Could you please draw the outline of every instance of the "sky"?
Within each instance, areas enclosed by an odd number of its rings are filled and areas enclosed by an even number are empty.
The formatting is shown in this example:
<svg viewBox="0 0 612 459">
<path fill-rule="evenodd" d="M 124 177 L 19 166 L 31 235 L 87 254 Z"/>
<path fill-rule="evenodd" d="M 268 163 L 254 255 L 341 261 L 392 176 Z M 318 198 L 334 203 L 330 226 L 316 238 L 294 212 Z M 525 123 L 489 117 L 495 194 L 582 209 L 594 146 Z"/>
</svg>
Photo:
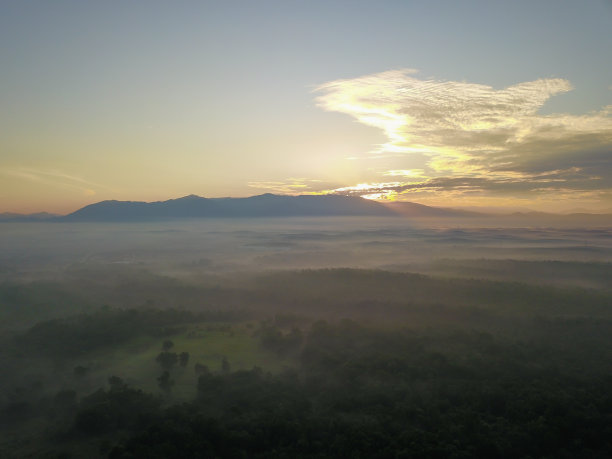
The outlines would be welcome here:
<svg viewBox="0 0 612 459">
<path fill-rule="evenodd" d="M 0 212 L 71 212 L 85 205 L 107 199 L 157 201 L 193 194 L 208 197 L 241 197 L 269 192 L 283 194 L 351 194 L 379 200 L 408 201 L 447 207 L 492 206 L 557 211 L 580 209 L 612 212 L 612 0 L 451 1 L 175 1 L 4 1 L 0 3 Z"/>
</svg>

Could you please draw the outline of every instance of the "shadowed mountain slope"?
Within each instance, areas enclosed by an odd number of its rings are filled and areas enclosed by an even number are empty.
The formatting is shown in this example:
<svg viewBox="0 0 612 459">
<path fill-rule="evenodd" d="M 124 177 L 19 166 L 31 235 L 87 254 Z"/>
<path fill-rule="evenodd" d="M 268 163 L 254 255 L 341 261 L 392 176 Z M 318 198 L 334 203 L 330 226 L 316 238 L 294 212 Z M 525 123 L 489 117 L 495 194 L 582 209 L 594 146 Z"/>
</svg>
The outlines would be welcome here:
<svg viewBox="0 0 612 459">
<path fill-rule="evenodd" d="M 304 216 L 392 216 L 397 214 L 380 203 L 356 197 L 339 196 L 335 195 L 315 196 L 308 195 L 294 196 L 265 194 L 246 198 L 214 198 L 210 199 L 192 195 L 177 199 L 155 202 L 105 201 L 86 206 L 60 219 L 64 221 L 137 221 L 182 218 L 228 217 L 281 217 Z"/>
</svg>

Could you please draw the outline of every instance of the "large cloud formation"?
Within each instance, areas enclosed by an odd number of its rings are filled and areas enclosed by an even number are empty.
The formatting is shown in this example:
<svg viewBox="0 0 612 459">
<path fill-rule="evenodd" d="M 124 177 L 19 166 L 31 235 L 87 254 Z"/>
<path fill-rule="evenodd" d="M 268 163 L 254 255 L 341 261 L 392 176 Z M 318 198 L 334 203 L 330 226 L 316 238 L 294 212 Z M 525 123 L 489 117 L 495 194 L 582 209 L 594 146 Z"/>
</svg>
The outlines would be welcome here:
<svg viewBox="0 0 612 459">
<path fill-rule="evenodd" d="M 612 105 L 599 111 L 580 116 L 565 114 L 542 115 L 537 112 L 550 97 L 571 90 L 571 84 L 565 79 L 542 79 L 518 84 L 499 90 L 480 84 L 415 78 L 415 70 L 397 70 L 351 79 L 328 82 L 316 88 L 318 105 L 324 109 L 348 114 L 362 123 L 382 129 L 389 140 L 371 154 L 380 157 L 394 157 L 394 169 L 380 172 L 380 182 L 341 188 L 338 192 L 380 197 L 414 193 L 432 192 L 459 195 L 490 195 L 507 196 L 564 194 L 599 199 L 611 193 L 612 180 Z M 411 172 L 410 157 L 425 157 L 425 166 Z M 398 181 L 383 181 L 391 175 Z"/>
</svg>

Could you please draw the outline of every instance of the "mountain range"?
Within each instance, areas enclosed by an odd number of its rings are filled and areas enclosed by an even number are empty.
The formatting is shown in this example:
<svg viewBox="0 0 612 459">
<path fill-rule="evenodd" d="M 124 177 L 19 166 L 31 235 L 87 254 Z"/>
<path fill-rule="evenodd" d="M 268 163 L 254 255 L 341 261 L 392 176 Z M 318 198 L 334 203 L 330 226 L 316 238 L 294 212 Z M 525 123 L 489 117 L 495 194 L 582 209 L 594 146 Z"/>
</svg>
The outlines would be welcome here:
<svg viewBox="0 0 612 459">
<path fill-rule="evenodd" d="M 396 213 L 378 202 L 355 197 L 332 195 L 306 195 L 294 196 L 266 194 L 243 198 L 207 198 L 191 195 L 172 200 L 152 202 L 104 201 L 86 206 L 59 219 L 65 221 L 139 221 L 172 219 L 219 217 L 284 217 L 307 216 L 392 216 Z"/>
<path fill-rule="evenodd" d="M 462 209 L 435 207 L 409 202 L 396 202 L 384 203 L 353 196 L 329 195 L 305 195 L 293 196 L 266 194 L 242 198 L 207 198 L 191 195 L 176 199 L 152 202 L 107 200 L 89 205 L 65 216 L 43 213 L 25 215 L 12 213 L 0 213 L 0 222 L 121 222 L 154 221 L 176 219 L 213 218 L 302 217 L 339 216 L 400 216 L 412 218 L 451 218 L 542 219 L 566 220 L 579 219 L 607 222 L 612 220 L 612 215 L 580 213 L 564 215 L 538 212 L 488 213 Z"/>
</svg>

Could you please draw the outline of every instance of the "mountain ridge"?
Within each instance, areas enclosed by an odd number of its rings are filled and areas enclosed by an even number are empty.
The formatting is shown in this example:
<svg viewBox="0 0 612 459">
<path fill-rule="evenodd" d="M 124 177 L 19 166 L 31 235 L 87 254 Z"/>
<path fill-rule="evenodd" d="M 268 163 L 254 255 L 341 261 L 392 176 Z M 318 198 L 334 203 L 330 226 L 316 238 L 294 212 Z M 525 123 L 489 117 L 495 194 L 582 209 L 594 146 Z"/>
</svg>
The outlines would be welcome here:
<svg viewBox="0 0 612 459">
<path fill-rule="evenodd" d="M 380 202 L 355 196 L 333 195 L 282 195 L 265 193 L 259 195 L 237 198 L 230 197 L 208 198 L 193 194 L 163 201 L 133 201 L 105 200 L 87 205 L 67 215 L 60 215 L 43 212 L 30 214 L 0 213 L 0 222 L 128 222 L 170 220 L 176 219 L 285 217 L 358 216 L 393 216 L 420 219 L 449 219 L 466 218 L 472 221 L 481 221 L 480 219 L 505 221 L 513 218 L 519 221 L 534 219 L 555 221 L 562 220 L 580 219 L 605 223 L 612 222 L 612 214 L 578 213 L 551 213 L 528 210 L 503 213 L 472 210 L 473 209 L 434 207 L 412 202 Z"/>
<path fill-rule="evenodd" d="M 9 222 L 13 221 L 18 222 L 34 222 L 49 221 L 60 217 L 62 215 L 45 212 L 38 212 L 29 214 L 25 214 L 10 212 L 4 212 L 0 214 L 0 222 Z"/>
<path fill-rule="evenodd" d="M 292 196 L 267 193 L 243 198 L 207 198 L 194 195 L 163 201 L 146 202 L 140 201 L 123 201 L 109 200 L 91 204 L 57 220 L 64 221 L 138 221 L 192 218 L 241 217 L 253 218 L 262 217 L 327 216 L 393 216 L 397 214 L 380 203 L 360 198 L 335 195 L 306 195 Z"/>
</svg>

